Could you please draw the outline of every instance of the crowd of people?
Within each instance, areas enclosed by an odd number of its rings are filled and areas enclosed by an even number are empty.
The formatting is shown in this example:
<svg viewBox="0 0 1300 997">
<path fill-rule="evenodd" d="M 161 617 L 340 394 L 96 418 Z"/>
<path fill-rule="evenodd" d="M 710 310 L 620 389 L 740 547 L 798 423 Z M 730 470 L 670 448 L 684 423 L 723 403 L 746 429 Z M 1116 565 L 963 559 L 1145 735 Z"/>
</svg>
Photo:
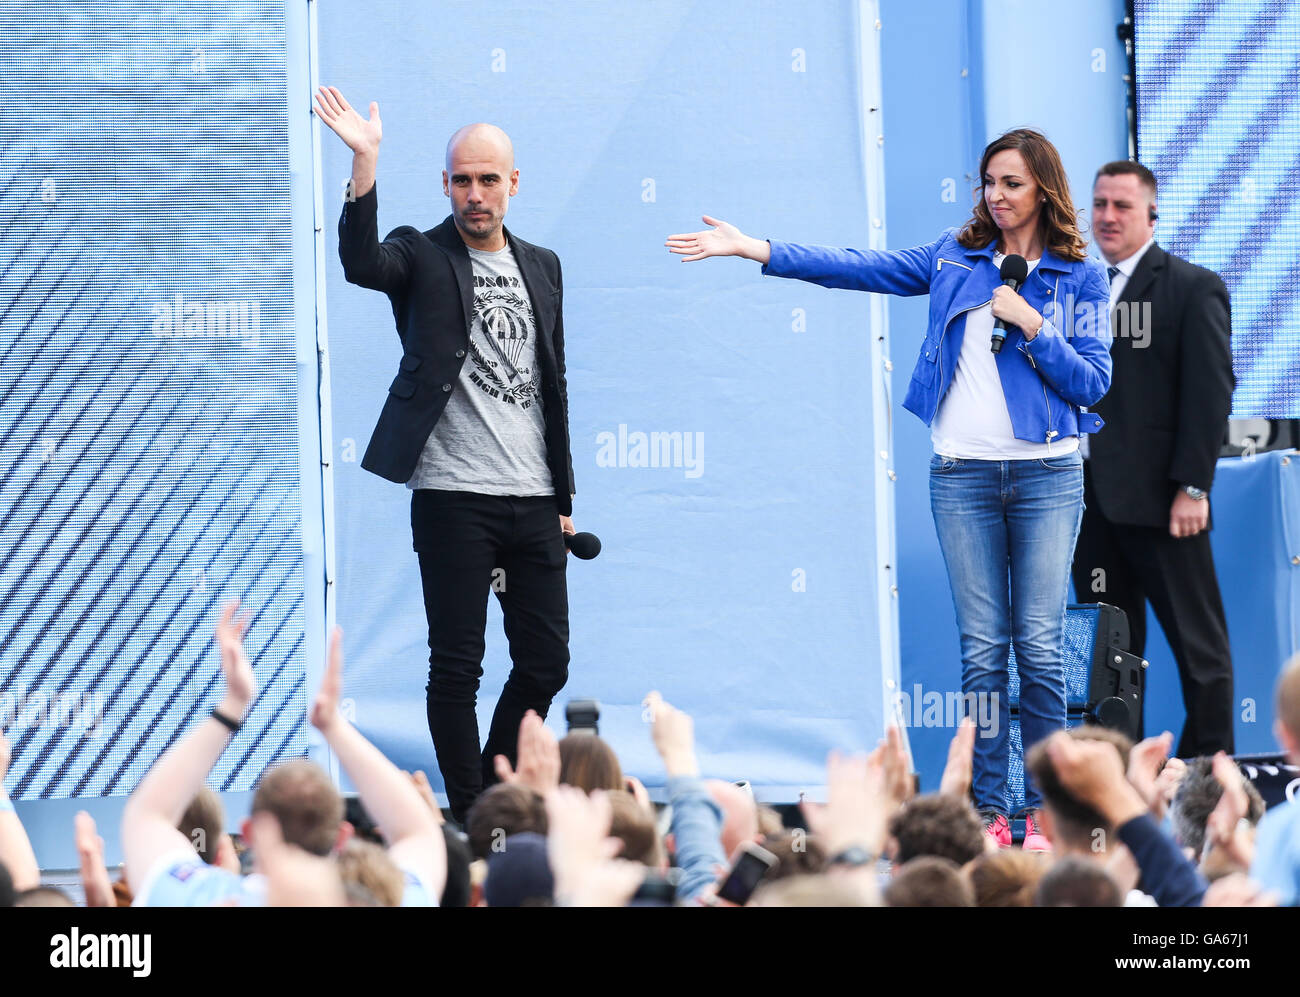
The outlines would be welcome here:
<svg viewBox="0 0 1300 997">
<path fill-rule="evenodd" d="M 496 757 L 497 783 L 478 796 L 461 829 L 446 822 L 424 773 L 401 772 L 338 710 L 343 681 L 342 636 L 336 629 L 309 717 L 357 789 L 357 800 L 344 800 L 326 770 L 303 758 L 278 763 L 264 772 L 238 836 L 229 835 L 221 801 L 204 783 L 254 699 L 257 685 L 242 642 L 249 621 L 230 602 L 215 629 L 226 691 L 211 717 L 166 751 L 131 795 L 121 821 L 124 866 L 116 880 L 106 867 L 103 843 L 89 814 L 77 814 L 74 830 L 86 906 L 626 906 L 630 905 L 789 906 L 1274 906 L 1300 903 L 1300 797 L 1268 810 L 1231 757 L 1170 758 L 1170 733 L 1134 743 L 1122 734 L 1094 726 L 1056 732 L 1031 749 L 1025 766 L 1042 796 L 1043 851 L 998 845 L 972 804 L 971 783 L 976 727 L 967 719 L 954 735 L 937 793 L 918 794 L 900 730 L 893 727 L 869 755 L 830 754 L 825 803 L 804 803 L 794 828 L 742 785 L 703 777 L 691 717 L 651 691 L 645 702 L 649 731 L 664 768 L 667 806 L 655 807 L 641 782 L 624 774 L 614 747 L 593 733 L 572 733 L 560 740 L 534 711 L 524 715 L 514 759 Z M 9 798 L 0 793 L 0 907 L 73 905 L 65 891 L 43 884 L 31 844 Z M 1278 677 L 1276 735 L 1291 761 L 1300 765 L 1300 660 L 1297 656 Z M 8 743 L 0 733 L 0 784 L 8 767 Z"/>
</svg>

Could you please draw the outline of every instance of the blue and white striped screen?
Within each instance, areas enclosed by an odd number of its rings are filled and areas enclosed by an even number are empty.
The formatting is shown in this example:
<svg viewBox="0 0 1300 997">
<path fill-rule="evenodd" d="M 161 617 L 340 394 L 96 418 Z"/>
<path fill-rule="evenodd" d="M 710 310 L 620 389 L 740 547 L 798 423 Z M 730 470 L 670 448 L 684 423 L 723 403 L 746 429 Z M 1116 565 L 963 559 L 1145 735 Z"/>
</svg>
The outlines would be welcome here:
<svg viewBox="0 0 1300 997">
<path fill-rule="evenodd" d="M 1234 367 L 1238 384 L 1232 413 L 1237 417 L 1300 418 L 1300 0 L 1136 0 L 1138 158 L 1156 174 L 1160 189 L 1157 237 L 1166 249 L 1222 274 L 1232 297 Z"/>
<path fill-rule="evenodd" d="M 177 736 L 206 715 L 223 691 L 211 629 L 223 599 L 238 594 L 256 614 L 249 640 L 261 697 L 209 781 L 216 790 L 248 790 L 272 758 L 306 753 L 303 713 L 303 550 L 290 236 L 284 4 L 224 1 L 183 3 L 61 2 L 7 4 L 0 9 L 0 565 L 0 718 L 14 750 L 7 787 L 15 799 L 124 795 Z"/>
</svg>

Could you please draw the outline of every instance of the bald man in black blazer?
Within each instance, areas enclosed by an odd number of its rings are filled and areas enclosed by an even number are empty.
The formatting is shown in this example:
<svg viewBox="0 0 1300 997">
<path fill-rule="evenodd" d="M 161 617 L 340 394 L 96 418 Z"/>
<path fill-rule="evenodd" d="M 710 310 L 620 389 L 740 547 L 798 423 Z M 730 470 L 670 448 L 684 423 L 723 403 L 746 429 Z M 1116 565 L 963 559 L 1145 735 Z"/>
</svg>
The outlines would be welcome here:
<svg viewBox="0 0 1300 997">
<path fill-rule="evenodd" d="M 1187 718 L 1176 752 L 1184 757 L 1234 749 L 1233 672 L 1225 617 L 1210 544 L 1210 497 L 1218 455 L 1225 437 L 1235 381 L 1231 363 L 1229 295 L 1220 276 L 1168 253 L 1154 242 L 1156 180 L 1149 170 L 1132 161 L 1103 165 L 1095 180 L 1092 225 L 1112 282 L 1113 380 L 1108 394 L 1092 409 L 1104 419 L 1105 429 L 1088 441 L 1085 465 L 1085 511 L 1072 568 L 1077 600 L 1102 601 L 1127 611 L 1135 654 L 1144 654 L 1148 600 L 1177 660 Z"/>
<path fill-rule="evenodd" d="M 453 214 L 428 231 L 402 225 L 378 241 L 375 173 L 382 128 L 376 103 L 363 119 L 335 88 L 321 87 L 315 110 L 354 152 L 350 195 L 339 222 L 340 258 L 347 281 L 388 294 L 403 354 L 361 466 L 411 490 L 412 543 L 419 562 L 430 649 L 426 703 L 429 728 L 452 815 L 461 824 L 482 790 L 512 769 L 521 722 L 530 711 L 545 720 L 553 699 L 566 683 L 570 658 L 565 539 L 574 529 L 571 514 L 574 489 L 566 388 L 561 270 L 557 254 L 516 237 L 503 224 L 519 182 L 512 144 L 501 128 L 481 123 L 459 129 L 448 142 L 443 187 Z M 482 669 L 489 590 L 500 601 L 512 665 L 481 749 L 476 707 Z"/>
</svg>

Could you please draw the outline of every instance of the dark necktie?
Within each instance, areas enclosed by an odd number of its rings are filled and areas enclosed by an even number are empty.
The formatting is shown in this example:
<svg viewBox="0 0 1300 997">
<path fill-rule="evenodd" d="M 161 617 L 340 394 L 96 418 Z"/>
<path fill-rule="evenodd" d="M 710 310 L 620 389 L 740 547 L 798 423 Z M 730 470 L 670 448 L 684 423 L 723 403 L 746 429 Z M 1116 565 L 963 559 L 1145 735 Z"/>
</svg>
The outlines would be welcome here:
<svg viewBox="0 0 1300 997">
<path fill-rule="evenodd" d="M 1119 266 L 1108 266 L 1107 271 L 1109 281 L 1112 285 L 1115 278 L 1120 272 Z"/>
</svg>

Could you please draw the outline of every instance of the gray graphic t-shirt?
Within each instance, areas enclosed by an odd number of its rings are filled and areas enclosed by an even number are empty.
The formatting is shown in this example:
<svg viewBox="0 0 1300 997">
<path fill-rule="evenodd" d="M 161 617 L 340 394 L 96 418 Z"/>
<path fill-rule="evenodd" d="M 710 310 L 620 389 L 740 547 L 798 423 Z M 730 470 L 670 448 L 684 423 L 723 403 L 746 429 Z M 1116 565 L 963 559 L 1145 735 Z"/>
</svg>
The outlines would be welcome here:
<svg viewBox="0 0 1300 997">
<path fill-rule="evenodd" d="M 444 411 L 426 443 L 408 489 L 424 488 L 526 497 L 555 495 L 547 458 L 536 344 L 536 327 L 529 296 L 510 246 L 495 253 L 468 248 L 473 270 L 474 297 L 468 354 Z"/>
</svg>

